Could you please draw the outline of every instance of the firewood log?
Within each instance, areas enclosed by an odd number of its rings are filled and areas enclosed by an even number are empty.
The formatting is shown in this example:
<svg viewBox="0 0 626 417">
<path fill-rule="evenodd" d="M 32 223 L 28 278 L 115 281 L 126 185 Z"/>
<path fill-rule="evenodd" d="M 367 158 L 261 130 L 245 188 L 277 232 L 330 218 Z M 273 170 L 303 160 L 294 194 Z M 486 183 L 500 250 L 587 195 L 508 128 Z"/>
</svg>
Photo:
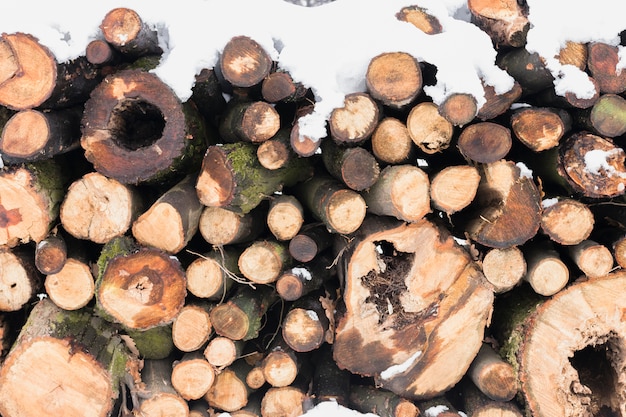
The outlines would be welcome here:
<svg viewBox="0 0 626 417">
<path fill-rule="evenodd" d="M 356 145 L 365 142 L 371 135 L 379 122 L 380 112 L 378 103 L 367 93 L 351 93 L 346 96 L 344 102 L 344 106 L 333 110 L 329 119 L 329 128 L 332 139 L 339 143 L 346 145 Z"/>
<path fill-rule="evenodd" d="M 422 91 L 422 81 L 421 70 L 417 59 L 405 52 L 386 52 L 373 57 L 370 61 L 368 65 L 365 77 L 366 86 L 370 95 L 384 105 L 392 108 L 399 109 L 404 108 L 412 103 Z"/>
<path fill-rule="evenodd" d="M 237 142 L 220 146 L 210 146 L 204 157 L 200 173 L 197 180 L 196 187 L 199 199 L 205 206 L 227 208 L 244 214 L 249 212 L 276 191 L 280 191 L 285 186 L 292 186 L 299 182 L 303 181 L 313 174 L 308 159 L 304 158 L 292 159 L 288 166 L 275 170 L 269 170 L 261 166 L 256 157 L 256 146 L 246 142 Z"/>
<path fill-rule="evenodd" d="M 517 165 L 510 161 L 502 160 L 480 166 L 481 180 L 476 197 L 478 213 L 466 228 L 468 235 L 477 242 L 485 246 L 496 248 L 504 248 L 522 244 L 534 237 L 540 228 L 541 210 L 540 193 L 532 178 Z"/>
<path fill-rule="evenodd" d="M 378 215 L 392 216 L 400 220 L 411 222 L 417 221 L 427 214 L 431 212 L 430 197 L 430 182 L 427 174 L 421 169 L 413 165 L 406 164 L 404 165 L 392 165 L 385 167 L 377 181 L 362 194 L 367 206 L 367 212 Z"/>
<path fill-rule="evenodd" d="M 613 269 L 614 259 L 610 250 L 605 246 L 589 239 L 586 239 L 577 244 L 568 247 L 568 253 L 579 269 L 589 278 L 595 278 L 607 275 Z"/>
<path fill-rule="evenodd" d="M 238 340 L 233 340 L 227 337 L 219 336 L 214 336 L 209 342 L 203 352 L 203 355 L 207 362 L 219 370 L 231 365 L 234 361 L 241 357 L 245 342 Z"/>
<path fill-rule="evenodd" d="M 483 87 L 485 99 L 485 102 L 478 111 L 477 118 L 483 121 L 494 119 L 509 110 L 512 104 L 520 98 L 522 94 L 522 86 L 516 81 L 514 81 L 513 86 L 510 90 L 504 93 L 496 93 L 495 87 L 487 84 L 482 80 L 481 81 Z"/>
<path fill-rule="evenodd" d="M 96 296 L 97 306 L 101 314 L 109 320 L 119 323 L 130 329 L 145 330 L 171 323 L 183 306 L 186 293 L 186 289 L 184 272 L 178 259 L 162 251 L 152 248 L 138 247 L 129 237 L 120 237 L 111 240 L 104 246 L 98 260 L 98 274 L 96 282 Z"/>
<path fill-rule="evenodd" d="M 159 360 L 169 358 L 173 353 L 175 348 L 172 337 L 172 326 L 168 324 L 151 328 L 147 330 L 141 329 L 125 329 L 125 334 L 126 332 L 139 353 L 140 357 L 144 359 Z"/>
<path fill-rule="evenodd" d="M 60 165 L 53 160 L 45 160 L 33 163 L 5 168 L 0 173 L 0 193 L 2 197 L 0 204 L 0 246 L 14 247 L 31 241 L 39 242 L 47 236 L 59 214 L 59 206 L 65 194 L 66 175 Z"/>
<path fill-rule="evenodd" d="M 543 208 L 541 218 L 541 231 L 553 241 L 562 245 L 576 245 L 589 237 L 595 225 L 594 215 L 587 205 L 572 198 L 556 197 L 553 199 L 543 200 L 542 205 Z"/>
<path fill-rule="evenodd" d="M 31 301 L 41 286 L 42 281 L 40 273 L 35 269 L 33 256 L 31 251 L 22 246 L 12 248 L 8 248 L 4 247 L 0 248 L 0 269 L 2 273 L 0 276 L 0 311 L 17 311 L 26 306 L 29 301 Z"/>
<path fill-rule="evenodd" d="M 544 60 L 536 52 L 531 53 L 525 48 L 518 47 L 505 52 L 499 55 L 496 60 L 496 64 L 512 76 L 522 87 L 522 97 L 539 92 L 552 87 L 554 79 L 550 71 L 546 68 Z"/>
<path fill-rule="evenodd" d="M 128 69 L 111 74 L 93 90 L 90 99 L 86 102 L 82 122 L 81 145 L 85 152 L 86 159 L 92 163 L 97 171 L 124 184 L 152 183 L 156 184 L 179 180 L 192 170 L 196 171 L 201 162 L 208 140 L 203 120 L 193 102 L 181 103 L 172 90 L 155 75 L 144 70 Z"/>
<path fill-rule="evenodd" d="M 568 268 L 559 255 L 551 241 L 537 241 L 524 247 L 524 254 L 527 265 L 527 272 L 524 278 L 531 286 L 536 293 L 545 296 L 551 296 L 562 290 L 569 281 L 570 273 Z"/>
<path fill-rule="evenodd" d="M 75 238 L 87 240 L 97 243 L 103 244 L 115 237 L 125 234 L 130 228 L 134 220 L 139 216 L 143 203 L 141 195 L 135 187 L 123 184 L 98 172 L 89 172 L 71 183 L 60 206 L 60 219 L 64 229 Z"/>
<path fill-rule="evenodd" d="M 299 353 L 295 351 L 286 343 L 281 334 L 278 334 L 267 349 L 268 352 L 262 361 L 261 365 L 266 382 L 273 387 L 284 387 L 292 384 L 295 380 L 302 364 L 302 359 Z"/>
<path fill-rule="evenodd" d="M 388 116 L 382 119 L 378 124 L 371 137 L 371 142 L 372 152 L 375 157 L 382 162 L 392 164 L 398 164 L 407 163 L 415 153 L 415 147 L 405 123 L 396 118 Z"/>
<path fill-rule="evenodd" d="M 261 89 L 261 94 L 264 100 L 271 103 L 284 102 L 296 102 L 304 98 L 308 90 L 299 82 L 294 81 L 290 74 L 286 71 L 282 70 L 278 70 L 269 74 L 263 79 Z"/>
<path fill-rule="evenodd" d="M 99 27 L 106 41 L 124 55 L 130 58 L 138 58 L 140 56 L 163 53 L 158 43 L 156 28 L 151 28 L 146 22 L 144 22 L 137 12 L 128 8 L 121 7 L 110 10 L 104 17 Z"/>
<path fill-rule="evenodd" d="M 517 369 L 527 413 L 537 416 L 607 415 L 625 413 L 625 403 L 621 398 L 623 391 L 622 382 L 617 376 L 624 360 L 619 355 L 614 353 L 624 337 L 624 324 L 620 317 L 624 308 L 621 293 L 626 282 L 626 277 L 622 271 L 599 278 L 579 281 L 550 298 L 536 300 L 524 294 L 511 294 L 511 298 L 496 305 L 494 317 L 498 319 L 493 326 L 503 344 L 501 352 Z M 546 342 L 555 344 L 554 348 L 546 348 Z M 546 381 L 551 381 L 550 389 L 546 389 Z"/>
<path fill-rule="evenodd" d="M 311 104 L 306 104 L 297 108 L 295 112 L 295 121 L 291 127 L 290 136 L 290 144 L 293 151 L 298 155 L 304 157 L 308 157 L 314 155 L 318 150 L 321 143 L 321 140 L 304 135 L 300 133 L 299 122 L 301 118 L 313 112 L 314 106 Z"/>
<path fill-rule="evenodd" d="M 335 178 L 340 181 L 349 188 L 356 191 L 362 191 L 370 188 L 376 182 L 379 177 L 380 171 L 379 165 L 373 155 L 366 149 L 360 146 L 346 147 L 339 147 L 334 141 L 322 141 L 320 148 L 322 152 L 322 159 L 327 171 Z"/>
<path fill-rule="evenodd" d="M 209 126 L 216 128 L 219 124 L 219 117 L 225 109 L 227 104 L 223 94 L 222 87 L 214 69 L 204 68 L 195 76 L 195 82 L 192 88 L 192 94 L 190 99 L 195 103 L 200 113 L 207 122 Z"/>
<path fill-rule="evenodd" d="M 68 256 L 66 240 L 64 238 L 57 230 L 53 230 L 50 234 L 36 245 L 34 253 L 34 262 L 35 266 L 39 272 L 45 275 L 54 274 L 58 272 L 63 268 Z"/>
<path fill-rule="evenodd" d="M 291 305 L 283 320 L 282 331 L 282 336 L 286 344 L 296 352 L 310 352 L 320 348 L 324 342 L 332 342 L 332 330 L 325 310 L 320 300 L 321 295 L 317 292 L 299 299 Z"/>
<path fill-rule="evenodd" d="M 472 362 L 468 371 L 468 376 L 476 387 L 484 394 L 492 400 L 505 402 L 513 399 L 518 391 L 518 385 L 517 376 L 514 368 L 510 363 L 506 361 L 495 351 L 491 345 L 483 343 L 477 355 Z"/>
<path fill-rule="evenodd" d="M 475 118 L 478 113 L 478 109 L 476 99 L 471 94 L 463 93 L 452 93 L 445 98 L 443 102 L 439 104 L 438 109 L 441 116 L 442 116 L 453 125 L 461 127 L 471 122 Z"/>
<path fill-rule="evenodd" d="M 56 155 L 71 151 L 80 147 L 80 121 L 82 114 L 82 108 L 73 107 L 51 111 L 41 111 L 32 109 L 19 111 L 10 118 L 4 126 L 0 140 L 0 151 L 4 163 L 13 164 L 50 158 Z"/>
<path fill-rule="evenodd" d="M 89 98 L 89 94 L 98 84 L 102 78 L 98 70 L 83 57 L 62 63 L 58 63 L 52 52 L 37 39 L 31 35 L 19 32 L 10 34 L 3 34 L 0 39 L 3 51 L 8 52 L 11 64 L 8 71 L 3 72 L 0 88 L 0 104 L 14 110 L 25 110 L 35 108 L 50 108 L 69 107 L 82 103 Z"/>
<path fill-rule="evenodd" d="M 174 362 L 172 367 L 171 380 L 172 387 L 176 390 L 181 397 L 187 401 L 200 399 L 207 393 L 214 381 L 215 377 L 215 370 L 212 365 L 205 360 L 200 352 L 187 353 L 179 360 Z"/>
<path fill-rule="evenodd" d="M 91 415 L 104 417 L 110 415 L 115 401 L 120 398 L 120 384 L 124 382 L 129 368 L 136 367 L 138 359 L 132 355 L 118 334 L 107 326 L 106 322 L 94 315 L 87 309 L 68 312 L 60 309 L 51 301 L 44 298 L 30 312 L 28 321 L 21 330 L 18 338 L 0 370 L 0 413 L 5 417 L 50 415 L 79 416 Z"/>
<path fill-rule="evenodd" d="M 464 127 L 459 136 L 457 145 L 462 155 L 467 158 L 475 162 L 482 163 L 488 163 L 495 162 L 506 157 L 512 145 L 512 141 L 510 129 L 496 123 L 490 122 L 480 122 Z"/>
<path fill-rule="evenodd" d="M 247 213 L 239 213 L 228 208 L 216 207 L 212 207 L 208 206 L 203 209 L 199 222 L 199 230 L 202 237 L 210 244 L 217 246 L 232 245 L 252 241 L 261 235 L 266 229 L 266 223 L 263 218 L 267 215 L 265 207 L 258 206 Z"/>
<path fill-rule="evenodd" d="M 87 44 L 85 51 L 85 57 L 87 61 L 96 66 L 104 66 L 108 65 L 113 66 L 117 64 L 121 61 L 121 53 L 115 49 L 112 45 L 104 39 L 94 39 Z"/>
<path fill-rule="evenodd" d="M 399 223 L 388 218 L 377 217 L 368 219 L 348 245 L 338 245 L 341 251 L 339 271 L 344 283 L 345 314 L 339 314 L 334 345 L 334 356 L 339 366 L 357 374 L 374 376 L 378 385 L 400 395 L 415 398 L 431 397 L 444 392 L 461 379 L 480 347 L 487 318 L 490 314 L 493 294 L 467 252 L 455 244 L 451 236 L 427 220 L 409 224 Z M 454 371 L 447 366 L 450 356 L 455 358 Z"/>
<path fill-rule="evenodd" d="M 291 159 L 295 157 L 295 154 L 290 144 L 290 137 L 291 129 L 283 128 L 277 132 L 274 136 L 259 144 L 257 148 L 257 158 L 262 166 L 267 169 L 272 170 L 281 168 L 287 165 Z"/>
<path fill-rule="evenodd" d="M 332 349 L 332 345 L 326 343 L 322 345 L 312 353 L 312 360 L 315 365 L 313 373 L 311 390 L 317 403 L 328 401 L 333 401 L 345 407 L 350 406 L 351 382 L 351 373 L 344 369 L 339 368 L 333 358 Z"/>
<path fill-rule="evenodd" d="M 284 300 L 289 301 L 293 301 L 322 287 L 324 283 L 334 277 L 335 273 L 333 268 L 331 268 L 332 260 L 325 253 L 305 264 L 301 264 L 293 266 L 283 271 L 277 279 L 275 285 L 278 295 Z"/>
<path fill-rule="evenodd" d="M 175 254 L 183 249 L 197 232 L 201 215 L 204 207 L 199 201 L 195 187 L 196 177 L 188 175 L 161 195 L 146 212 L 142 213 L 133 223 L 131 228 L 133 236 L 140 244 L 161 249 L 167 252 Z"/>
<path fill-rule="evenodd" d="M 187 289 L 190 293 L 197 297 L 216 301 L 224 299 L 232 287 L 234 283 L 233 277 L 236 277 L 240 272 L 237 263 L 240 255 L 243 249 L 236 247 L 229 246 L 203 254 L 189 264 L 186 269 Z"/>
<path fill-rule="evenodd" d="M 212 332 L 212 327 L 209 313 L 212 305 L 198 302 L 194 303 L 188 302 L 183 306 L 174 320 L 172 326 L 172 339 L 175 346 L 182 352 L 189 352 L 196 351 L 202 347 L 209 339 Z"/>
<path fill-rule="evenodd" d="M 293 263 L 286 243 L 270 239 L 266 239 L 253 242 L 242 252 L 238 260 L 239 269 L 245 278 L 256 284 L 270 284 L 276 281 L 282 272 Z"/>
<path fill-rule="evenodd" d="M 47 275 L 44 282 L 44 286 L 49 297 L 56 305 L 65 310 L 77 310 L 87 305 L 94 297 L 95 286 L 94 279 L 90 267 L 87 263 L 76 258 L 69 258 L 63 265 L 62 269 L 56 273 Z"/>
<path fill-rule="evenodd" d="M 617 46 L 611 45 L 604 42 L 590 42 L 588 45 L 588 54 L 587 67 L 591 75 L 597 83 L 600 93 L 609 93 L 620 94 L 626 90 L 626 74 L 621 71 L 617 71 L 616 66 L 619 60 L 618 51 Z"/>
<path fill-rule="evenodd" d="M 183 417 L 187 417 L 189 412 L 187 401 L 181 397 L 172 385 L 172 366 L 170 360 L 165 359 L 161 360 L 145 360 L 143 368 L 141 371 L 141 380 L 144 384 L 142 388 L 142 395 L 140 396 L 138 412 L 147 417 L 154 417 L 166 415 L 174 415 Z"/>
<path fill-rule="evenodd" d="M 454 125 L 440 114 L 438 108 L 435 104 L 428 102 L 422 102 L 412 108 L 407 117 L 406 125 L 410 136 L 415 144 L 423 151 L 428 154 L 433 154 L 444 150 L 449 147 L 454 131 Z"/>
<path fill-rule="evenodd" d="M 240 284 L 237 288 L 234 294 L 225 302 L 214 307 L 210 312 L 210 317 L 211 323 L 216 333 L 221 336 L 228 337 L 234 340 L 242 340 L 246 341 L 257 337 L 262 325 L 262 319 L 272 303 L 277 299 L 277 295 L 272 287 L 261 285 L 254 288 L 244 284 Z"/>
<path fill-rule="evenodd" d="M 283 194 L 270 199 L 269 208 L 267 215 L 267 221 L 268 229 L 277 240 L 282 241 L 288 241 L 297 235 L 304 222 L 304 210 L 301 203 L 292 195 Z"/>
<path fill-rule="evenodd" d="M 518 285 L 526 274 L 526 261 L 522 252 L 516 245 L 511 247 L 502 249 L 496 248 L 491 249 L 486 253 L 481 263 L 483 272 L 487 280 L 493 287 L 493 289 L 496 294 L 508 291 Z"/>
<path fill-rule="evenodd" d="M 332 236 L 326 228 L 321 225 L 310 224 L 303 226 L 300 232 L 289 241 L 289 251 L 294 260 L 301 262 L 308 262 L 312 260 L 321 252 L 328 248 L 332 245 Z"/>
<path fill-rule="evenodd" d="M 280 130 L 280 117 L 278 113 L 272 105 L 264 101 L 236 100 L 231 100 L 228 104 L 219 123 L 219 130 L 220 138 L 226 142 L 230 142 L 245 141 L 255 143 L 261 143 L 273 137 Z"/>
<path fill-rule="evenodd" d="M 292 385 L 284 387 L 271 387 L 265 392 L 261 401 L 261 415 L 265 417 L 295 417 L 303 415 L 311 400 L 309 393 L 309 388 L 311 380 L 310 369 L 305 369 L 300 372 Z"/>
<path fill-rule="evenodd" d="M 530 24 L 527 17 L 529 12 L 528 4 L 512 0 L 505 1 L 479 0 L 469 0 L 468 5 L 472 22 L 488 34 L 497 48 L 509 46 L 512 47 L 521 47 L 525 45 L 527 32 L 530 28 Z"/>
<path fill-rule="evenodd" d="M 463 381 L 461 389 L 462 402 L 464 411 L 469 415 L 479 417 L 523 417 L 522 413 L 514 401 L 496 401 L 491 399 L 485 395 L 470 381 Z"/>
<path fill-rule="evenodd" d="M 570 130 L 572 123 L 571 115 L 565 111 L 552 108 L 536 107 L 524 107 L 514 111 L 510 117 L 511 128 L 516 138 L 533 151 L 539 152 L 556 147 L 563 136 Z"/>
<path fill-rule="evenodd" d="M 247 372 L 251 367 L 245 360 L 239 359 L 230 366 L 217 374 L 213 383 L 204 397 L 210 406 L 229 412 L 236 411 L 244 407 L 248 403 L 248 399 L 253 390 L 245 382 L 245 376 Z"/>
<path fill-rule="evenodd" d="M 229 40 L 224 47 L 220 58 L 219 65 L 220 71 L 226 81 L 236 87 L 251 87 L 260 83 L 270 72 L 273 64 L 270 55 L 256 41 L 246 36 L 235 36 Z"/>
<path fill-rule="evenodd" d="M 350 406 L 363 413 L 374 413 L 381 417 L 416 417 L 422 415 L 416 405 L 409 400 L 389 391 L 378 389 L 372 386 L 362 385 L 352 385 L 350 388 Z"/>
<path fill-rule="evenodd" d="M 451 165 L 444 168 L 434 175 L 430 184 L 430 199 L 433 207 L 450 215 L 460 211 L 469 206 L 473 201 L 476 195 L 481 179 L 480 173 L 476 167 L 469 165 Z"/>
<path fill-rule="evenodd" d="M 613 138 L 621 136 L 626 132 L 626 100 L 619 95 L 610 93 L 604 93 L 598 99 L 590 108 L 577 112 L 576 116 L 576 120 L 578 124 L 598 135 L 605 137 Z"/>
</svg>

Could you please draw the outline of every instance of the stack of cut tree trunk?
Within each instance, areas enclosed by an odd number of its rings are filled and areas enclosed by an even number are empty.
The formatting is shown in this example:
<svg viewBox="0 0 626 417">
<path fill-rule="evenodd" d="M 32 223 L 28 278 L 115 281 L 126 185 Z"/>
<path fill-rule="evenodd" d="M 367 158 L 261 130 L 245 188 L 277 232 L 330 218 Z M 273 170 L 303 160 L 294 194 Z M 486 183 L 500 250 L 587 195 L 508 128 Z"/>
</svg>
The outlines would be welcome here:
<svg viewBox="0 0 626 417">
<path fill-rule="evenodd" d="M 312 110 L 313 93 L 276 64 L 254 39 L 237 35 L 226 44 L 217 66 L 198 73 L 192 97 L 184 103 L 152 71 L 161 55 L 155 32 L 132 9 L 114 9 L 102 18 L 101 38 L 89 44 L 83 57 L 59 63 L 46 47 L 26 32 L 0 36 L 0 152 L 4 166 L 0 172 L 0 415 L 5 416 L 205 416 L 229 413 L 234 416 L 299 416 L 318 402 L 331 400 L 356 410 L 387 416 L 584 416 L 626 416 L 626 273 L 625 151 L 619 146 L 626 131 L 626 72 L 615 71 L 619 48 L 599 42 L 567 45 L 558 58 L 585 71 L 598 90 L 594 97 L 558 96 L 542 57 L 524 50 L 528 11 L 516 1 L 468 0 L 474 23 L 492 37 L 499 66 L 516 78 L 514 89 L 499 95 L 485 82 L 485 105 L 468 94 L 453 94 L 437 106 L 422 91 L 437 78 L 433 66 L 399 50 L 373 57 L 366 74 L 367 91 L 349 94 L 328 120 L 328 136 L 319 141 L 300 135 L 297 120 Z M 442 28 L 437 19 L 415 5 L 398 10 L 397 18 L 434 37 Z"/>
</svg>

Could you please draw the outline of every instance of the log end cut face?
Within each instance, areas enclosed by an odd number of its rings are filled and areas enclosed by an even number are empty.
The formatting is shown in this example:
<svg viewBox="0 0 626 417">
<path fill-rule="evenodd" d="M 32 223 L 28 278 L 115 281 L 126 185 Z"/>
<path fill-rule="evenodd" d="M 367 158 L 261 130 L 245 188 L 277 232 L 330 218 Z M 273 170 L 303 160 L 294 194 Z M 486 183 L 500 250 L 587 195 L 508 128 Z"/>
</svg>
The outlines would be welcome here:
<svg viewBox="0 0 626 417">
<path fill-rule="evenodd" d="M 478 351 L 491 310 L 493 293 L 487 286 L 482 275 L 475 267 L 468 255 L 453 239 L 427 220 L 410 224 L 396 223 L 392 226 L 377 226 L 355 243 L 345 261 L 345 293 L 346 313 L 339 319 L 334 346 L 334 357 L 339 366 L 361 375 L 373 376 L 381 386 L 396 393 L 413 398 L 424 398 L 442 393 L 460 380 Z M 380 220 L 368 218 L 362 230 L 371 230 L 372 224 Z"/>
<path fill-rule="evenodd" d="M 111 260 L 107 266 L 97 290 L 98 301 L 103 309 L 117 321 L 132 329 L 147 329 L 169 323 L 176 317 L 183 305 L 186 294 L 186 281 L 184 273 L 177 260 L 157 250 L 149 249 L 143 249 L 135 253 L 125 256 L 120 256 Z"/>
</svg>

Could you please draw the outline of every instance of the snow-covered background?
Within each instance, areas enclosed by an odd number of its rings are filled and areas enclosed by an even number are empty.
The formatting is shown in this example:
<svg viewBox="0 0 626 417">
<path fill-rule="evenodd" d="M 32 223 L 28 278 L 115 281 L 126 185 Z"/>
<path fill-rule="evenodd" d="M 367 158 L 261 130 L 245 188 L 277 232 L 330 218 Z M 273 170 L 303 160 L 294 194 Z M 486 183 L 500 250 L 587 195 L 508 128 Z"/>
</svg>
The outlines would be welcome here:
<svg viewBox="0 0 626 417">
<path fill-rule="evenodd" d="M 502 93 L 512 87 L 513 79 L 495 65 L 496 53 L 488 36 L 472 24 L 465 0 L 338 0 L 330 2 L 323 0 L 204 0 L 165 1 L 137 0 L 100 0 L 96 2 L 77 0 L 40 1 L 36 0 L 8 1 L 0 15 L 0 28 L 7 33 L 20 31 L 32 34 L 53 51 L 60 62 L 82 55 L 89 41 L 99 37 L 99 26 L 106 13 L 116 7 L 128 7 L 137 11 L 144 21 L 157 30 L 164 55 L 155 71 L 183 101 L 190 97 L 195 75 L 202 69 L 214 67 L 225 44 L 235 35 L 247 35 L 259 42 L 279 65 L 290 72 L 294 79 L 311 88 L 316 98 L 315 112 L 301 121 L 300 133 L 315 138 L 326 137 L 325 123 L 332 109 L 342 106 L 345 94 L 365 90 L 364 76 L 370 59 L 382 52 L 403 51 L 437 67 L 437 84 L 423 89 L 437 104 L 453 93 L 470 93 L 476 98 L 479 106 L 484 102 L 481 79 Z M 528 0 L 530 28 L 527 49 L 546 58 L 557 88 L 562 94 L 571 91 L 582 97 L 589 95 L 590 83 L 581 71 L 570 65 L 563 66 L 553 58 L 567 41 L 586 42 L 594 40 L 619 45 L 619 32 L 626 28 L 626 20 L 620 12 L 625 8 L 623 0 L 595 0 L 591 8 L 587 0 Z M 434 35 L 426 35 L 412 25 L 398 20 L 395 15 L 403 6 L 418 5 L 440 20 L 444 32 Z"/>
<path fill-rule="evenodd" d="M 3 33 L 24 32 L 34 35 L 53 52 L 59 63 L 83 55 L 89 42 L 100 37 L 99 25 L 107 12 L 116 7 L 132 8 L 157 31 L 164 54 L 159 66 L 153 71 L 184 101 L 190 97 L 195 75 L 205 68 L 215 67 L 224 46 L 232 36 L 249 35 L 266 49 L 279 66 L 289 71 L 294 79 L 311 88 L 316 98 L 315 111 L 301 122 L 300 133 L 314 138 L 326 137 L 326 120 L 333 109 L 342 106 L 345 94 L 365 90 L 365 73 L 370 59 L 383 52 L 403 51 L 437 67 L 437 85 L 425 87 L 424 92 L 438 104 L 451 93 L 470 93 L 476 98 L 479 106 L 484 102 L 481 79 L 503 94 L 513 85 L 512 77 L 495 65 L 496 53 L 488 36 L 471 23 L 466 0 L 289 0 L 190 0 L 168 1 L 138 0 L 58 0 L 52 1 L 21 0 L 5 2 L 0 17 L 0 28 Z M 555 86 L 560 93 L 573 92 L 582 97 L 588 96 L 590 85 L 582 72 L 574 67 L 561 65 L 554 57 L 567 41 L 581 42 L 598 41 L 619 45 L 619 33 L 626 28 L 626 3 L 622 0 L 528 0 L 531 26 L 527 39 L 527 49 L 544 57 L 555 79 Z M 444 28 L 441 34 L 427 35 L 410 24 L 398 20 L 395 15 L 403 6 L 419 5 L 437 18 Z M 308 412 L 306 416 L 355 416 L 363 414 L 326 402 Z M 626 59 L 620 46 L 620 68 Z"/>
</svg>

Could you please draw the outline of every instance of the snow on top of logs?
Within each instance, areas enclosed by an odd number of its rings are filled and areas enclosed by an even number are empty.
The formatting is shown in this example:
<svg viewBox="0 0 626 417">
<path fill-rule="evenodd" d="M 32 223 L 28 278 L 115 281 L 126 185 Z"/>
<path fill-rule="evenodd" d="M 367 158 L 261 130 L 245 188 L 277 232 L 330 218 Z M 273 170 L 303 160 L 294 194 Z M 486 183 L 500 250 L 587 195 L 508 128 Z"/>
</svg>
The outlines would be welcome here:
<svg viewBox="0 0 626 417">
<path fill-rule="evenodd" d="M 136 0 L 130 5 L 124 0 L 107 0 L 86 3 L 80 0 L 62 0 L 54 2 L 24 1 L 6 3 L 0 22 L 4 33 L 23 32 L 31 34 L 51 50 L 60 63 L 83 55 L 89 42 L 100 37 L 99 26 L 107 13 L 117 7 L 132 7 L 143 21 L 158 32 L 159 45 L 164 52 L 159 65 L 153 71 L 184 101 L 190 97 L 195 77 L 203 68 L 214 68 L 226 43 L 234 36 L 249 36 L 263 46 L 273 59 L 297 81 L 311 88 L 316 97 L 314 112 L 300 119 L 300 134 L 315 140 L 326 136 L 326 122 L 333 109 L 342 107 L 345 94 L 366 90 L 365 75 L 370 59 L 383 52 L 404 51 L 437 67 L 437 83 L 423 88 L 437 105 L 454 93 L 467 93 L 476 97 L 478 108 L 485 102 L 482 82 L 495 88 L 497 93 L 506 93 L 513 85 L 513 79 L 495 64 L 496 52 L 488 35 L 471 22 L 467 0 L 395 0 L 363 3 L 359 0 L 338 0 L 313 7 L 304 7 L 281 0 L 233 0 L 228 2 L 216 0 L 189 0 L 184 3 Z M 563 65 L 555 58 L 567 42 L 604 42 L 619 47 L 620 59 L 617 67 L 626 67 L 623 48 L 619 46 L 619 33 L 626 28 L 626 22 L 616 10 L 621 10 L 621 0 L 596 0 L 593 8 L 587 7 L 585 0 L 527 0 L 529 11 L 526 49 L 543 57 L 554 78 L 555 88 L 559 94 L 574 93 L 580 98 L 588 97 L 596 91 L 584 72 L 572 65 Z M 439 21 L 441 32 L 430 35 L 399 19 L 397 15 L 405 7 L 418 7 Z"/>
</svg>

